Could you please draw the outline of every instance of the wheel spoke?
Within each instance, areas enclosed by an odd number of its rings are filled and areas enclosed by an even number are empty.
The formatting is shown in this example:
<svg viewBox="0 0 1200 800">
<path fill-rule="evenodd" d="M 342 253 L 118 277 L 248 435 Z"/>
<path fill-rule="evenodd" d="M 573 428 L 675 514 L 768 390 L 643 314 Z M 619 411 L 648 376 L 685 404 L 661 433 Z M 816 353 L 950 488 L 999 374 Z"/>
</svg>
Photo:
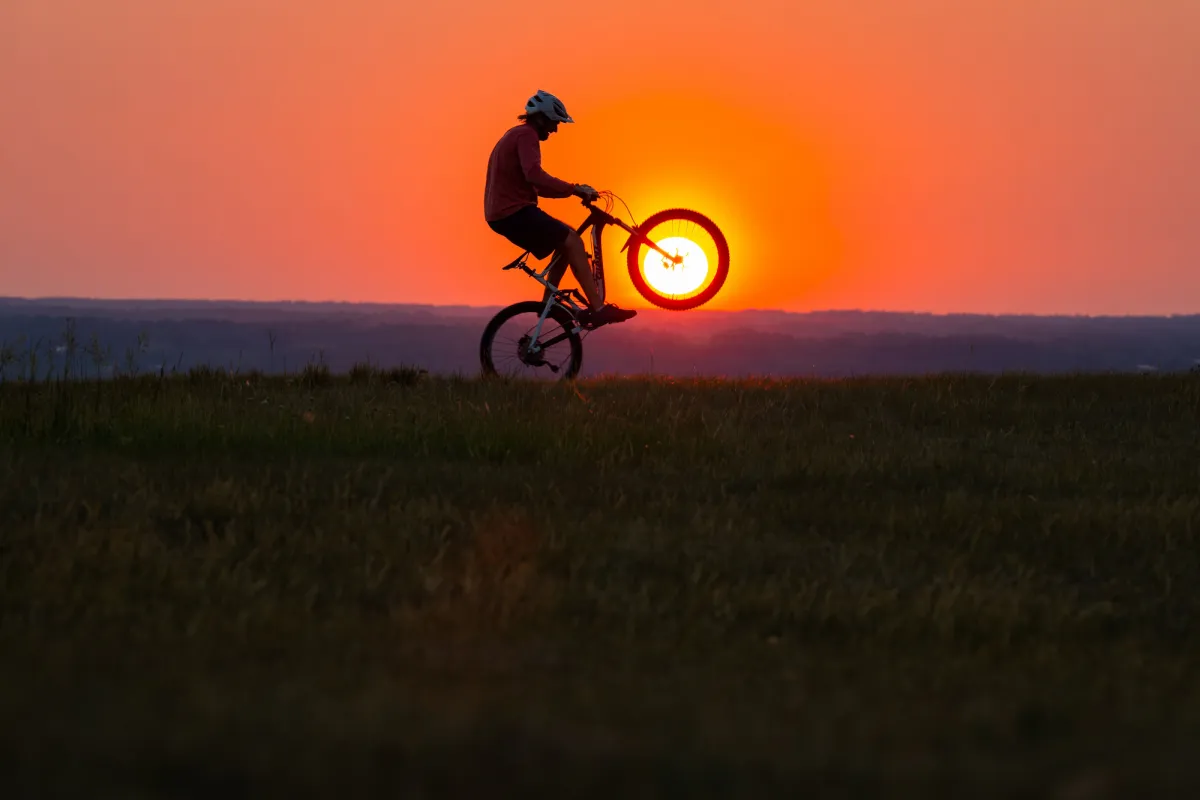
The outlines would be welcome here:
<svg viewBox="0 0 1200 800">
<path fill-rule="evenodd" d="M 489 360 L 495 371 L 510 377 L 538 380 L 557 380 L 574 375 L 571 365 L 577 349 L 581 346 L 577 337 L 569 333 L 558 320 L 550 316 L 538 323 L 544 309 L 540 304 L 531 303 L 537 310 L 517 310 L 504 319 L 490 323 L 491 337 L 486 346 L 485 369 Z M 540 350 L 536 353 L 529 352 L 536 332 Z"/>
<path fill-rule="evenodd" d="M 694 308 L 707 302 L 722 288 L 728 273 L 729 258 L 728 246 L 719 228 L 707 217 L 685 209 L 674 209 L 653 215 L 645 220 L 639 228 L 646 238 L 672 255 L 683 255 L 683 260 L 675 264 L 641 241 L 631 244 L 627 257 L 630 276 L 639 294 L 657 305 L 678 310 Z"/>
</svg>

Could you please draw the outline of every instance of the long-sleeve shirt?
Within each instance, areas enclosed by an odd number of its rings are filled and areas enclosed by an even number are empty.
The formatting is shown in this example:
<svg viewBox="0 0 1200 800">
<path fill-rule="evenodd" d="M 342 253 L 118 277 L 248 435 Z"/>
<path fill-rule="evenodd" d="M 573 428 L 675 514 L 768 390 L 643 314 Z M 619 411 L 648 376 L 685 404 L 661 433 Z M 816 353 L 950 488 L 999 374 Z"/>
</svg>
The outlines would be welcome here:
<svg viewBox="0 0 1200 800">
<path fill-rule="evenodd" d="M 501 138 L 494 148 L 489 159 L 484 200 L 485 220 L 491 222 L 505 217 L 528 205 L 537 206 L 537 197 L 560 198 L 572 196 L 575 185 L 549 175 L 541 166 L 540 141 L 536 130 L 529 125 L 521 124 L 510 129 Z"/>
</svg>

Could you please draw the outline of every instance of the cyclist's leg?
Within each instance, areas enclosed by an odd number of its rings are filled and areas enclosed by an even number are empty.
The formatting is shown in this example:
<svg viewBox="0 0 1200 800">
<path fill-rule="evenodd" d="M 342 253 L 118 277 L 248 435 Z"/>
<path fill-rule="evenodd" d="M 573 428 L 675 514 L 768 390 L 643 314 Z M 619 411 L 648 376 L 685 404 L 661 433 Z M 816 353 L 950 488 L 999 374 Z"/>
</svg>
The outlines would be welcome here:
<svg viewBox="0 0 1200 800">
<path fill-rule="evenodd" d="M 552 285 L 558 286 L 567 266 L 570 266 L 593 311 L 599 310 L 601 306 L 583 241 L 578 232 L 563 222 L 554 218 L 536 206 L 526 206 L 509 216 L 489 223 L 492 230 L 504 236 L 517 245 L 528 250 L 539 260 L 552 254 L 562 257 L 546 277 Z M 543 295 L 543 301 L 549 300 L 549 289 Z"/>
<path fill-rule="evenodd" d="M 546 277 L 547 281 L 552 285 L 556 287 L 560 287 L 562 279 L 569 265 L 569 262 L 564 252 L 561 257 L 556 261 L 552 261 L 552 266 Z M 547 302 L 551 295 L 551 290 L 546 288 L 543 295 L 543 302 Z M 555 257 L 558 257 L 559 253 L 556 250 Z"/>
<path fill-rule="evenodd" d="M 557 287 L 567 267 L 570 266 L 575 277 L 588 300 L 591 310 L 596 311 L 602 307 L 592 273 L 592 269 L 581 236 L 574 230 L 570 230 L 562 244 L 556 252 L 555 257 L 562 256 L 546 278 Z M 544 294 L 543 301 L 548 300 L 550 292 L 548 288 Z"/>
</svg>

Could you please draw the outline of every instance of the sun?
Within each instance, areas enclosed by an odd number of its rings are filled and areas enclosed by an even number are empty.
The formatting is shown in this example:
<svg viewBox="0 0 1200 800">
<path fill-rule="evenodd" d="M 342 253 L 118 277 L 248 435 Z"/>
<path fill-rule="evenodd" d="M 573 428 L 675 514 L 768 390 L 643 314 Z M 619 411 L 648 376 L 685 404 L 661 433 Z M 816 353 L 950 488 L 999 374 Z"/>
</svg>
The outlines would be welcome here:
<svg viewBox="0 0 1200 800">
<path fill-rule="evenodd" d="M 687 238 L 675 236 L 662 239 L 655 242 L 660 248 L 668 253 L 682 257 L 682 261 L 678 263 L 664 257 L 654 250 L 647 247 L 643 260 L 642 272 L 647 284 L 658 293 L 669 296 L 685 296 L 694 292 L 703 285 L 709 271 L 708 258 L 701 247 Z"/>
</svg>

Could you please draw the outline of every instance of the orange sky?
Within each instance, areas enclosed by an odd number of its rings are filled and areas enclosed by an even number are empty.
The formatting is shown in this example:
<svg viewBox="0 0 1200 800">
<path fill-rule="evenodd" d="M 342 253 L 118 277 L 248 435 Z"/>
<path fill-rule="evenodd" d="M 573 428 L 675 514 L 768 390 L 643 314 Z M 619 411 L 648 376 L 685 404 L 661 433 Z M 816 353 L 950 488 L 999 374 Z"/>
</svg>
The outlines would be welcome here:
<svg viewBox="0 0 1200 800">
<path fill-rule="evenodd" d="M 5 0 L 0 5 L 0 295 L 284 299 L 500 304 L 533 295 L 529 279 L 497 269 L 517 252 L 482 221 L 483 172 L 490 149 L 536 87 L 559 94 L 577 120 L 543 145 L 544 164 L 553 175 L 617 191 L 640 217 L 675 204 L 703 210 L 725 228 L 733 252 L 730 279 L 710 308 L 833 308 L 1042 313 L 1186 313 L 1200 310 L 1200 1 L 1187 0 L 850 0 L 846 2 L 614 0 L 595 5 L 495 0 L 338 0 L 205 0 Z M 613 236 L 609 241 L 610 299 L 637 307 L 646 305 L 633 293 Z M 583 217 L 576 200 L 543 203 L 572 224 Z"/>
</svg>

